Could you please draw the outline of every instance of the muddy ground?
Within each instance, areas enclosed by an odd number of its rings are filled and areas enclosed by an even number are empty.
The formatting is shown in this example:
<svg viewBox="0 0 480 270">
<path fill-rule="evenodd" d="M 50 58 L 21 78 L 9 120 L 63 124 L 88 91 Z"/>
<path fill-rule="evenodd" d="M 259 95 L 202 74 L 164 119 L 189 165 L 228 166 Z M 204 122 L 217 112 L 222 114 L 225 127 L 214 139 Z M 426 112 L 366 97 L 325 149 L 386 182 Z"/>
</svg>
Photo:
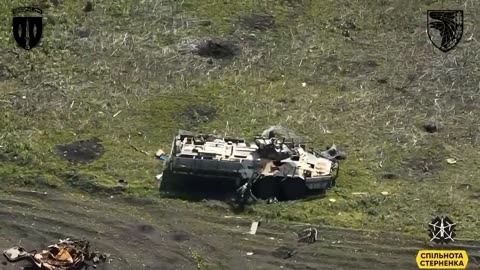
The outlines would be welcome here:
<svg viewBox="0 0 480 270">
<path fill-rule="evenodd" d="M 416 269 L 415 256 L 419 249 L 429 247 L 425 240 L 381 232 L 373 232 L 317 226 L 320 240 L 312 244 L 298 243 L 295 233 L 309 226 L 301 224 L 282 224 L 265 221 L 261 223 L 256 235 L 248 235 L 251 222 L 232 213 L 226 204 L 219 202 L 204 202 L 202 208 L 209 206 L 207 211 L 201 210 L 198 206 L 186 201 L 167 199 L 157 201 L 120 199 L 109 197 L 99 198 L 54 190 L 40 191 L 16 191 L 3 192 L 0 198 L 0 250 L 19 244 L 28 250 L 41 249 L 61 238 L 85 238 L 91 241 L 93 249 L 103 253 L 111 253 L 111 262 L 98 265 L 97 269 Z M 480 242 L 456 242 L 455 247 L 467 249 L 471 255 L 478 255 Z M 0 257 L 0 268 L 7 270 L 20 268 L 24 263 L 7 263 L 4 257 Z M 470 257 L 469 269 L 479 269 L 475 257 Z M 289 258 L 284 259 L 293 250 L 297 251 Z M 247 255 L 250 251 L 254 255 Z"/>
</svg>

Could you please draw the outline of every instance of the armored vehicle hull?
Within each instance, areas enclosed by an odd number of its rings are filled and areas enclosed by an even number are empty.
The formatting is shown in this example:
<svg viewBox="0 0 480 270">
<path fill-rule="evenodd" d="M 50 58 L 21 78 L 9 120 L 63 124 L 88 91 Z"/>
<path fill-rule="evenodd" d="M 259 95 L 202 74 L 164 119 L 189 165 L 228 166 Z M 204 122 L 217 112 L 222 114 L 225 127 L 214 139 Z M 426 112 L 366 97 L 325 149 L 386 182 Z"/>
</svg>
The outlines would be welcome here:
<svg viewBox="0 0 480 270">
<path fill-rule="evenodd" d="M 272 137 L 257 136 L 251 143 L 243 139 L 222 137 L 209 134 L 197 134 L 185 131 L 180 131 L 172 143 L 172 148 L 160 181 L 160 190 L 164 192 L 190 192 L 214 194 L 235 194 L 238 200 L 292 200 L 299 199 L 315 192 L 322 192 L 335 185 L 339 170 L 338 155 L 335 155 L 336 150 L 334 146 L 321 153 L 317 153 L 312 150 L 307 152 L 303 143 L 288 142 Z"/>
</svg>

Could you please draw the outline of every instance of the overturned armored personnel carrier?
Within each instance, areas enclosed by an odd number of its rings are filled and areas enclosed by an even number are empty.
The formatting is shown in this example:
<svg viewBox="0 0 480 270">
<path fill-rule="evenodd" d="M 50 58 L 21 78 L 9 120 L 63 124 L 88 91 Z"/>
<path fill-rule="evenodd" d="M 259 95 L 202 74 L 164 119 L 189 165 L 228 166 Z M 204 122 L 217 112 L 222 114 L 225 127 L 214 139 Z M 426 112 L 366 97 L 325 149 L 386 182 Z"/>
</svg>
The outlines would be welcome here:
<svg viewBox="0 0 480 270">
<path fill-rule="evenodd" d="M 312 149 L 307 150 L 305 142 L 283 136 L 276 136 L 273 131 L 265 132 L 261 135 L 257 136 L 250 142 L 240 138 L 223 137 L 209 134 L 198 134 L 185 131 L 179 131 L 172 144 L 172 149 L 160 181 L 160 190 L 168 192 L 182 191 L 216 193 L 225 193 L 234 192 L 236 198 L 245 202 L 249 200 L 294 200 L 307 196 L 312 193 L 321 192 L 335 185 L 335 182 L 339 172 L 339 160 L 344 159 L 344 155 L 333 146 L 321 152 L 317 152 Z"/>
</svg>

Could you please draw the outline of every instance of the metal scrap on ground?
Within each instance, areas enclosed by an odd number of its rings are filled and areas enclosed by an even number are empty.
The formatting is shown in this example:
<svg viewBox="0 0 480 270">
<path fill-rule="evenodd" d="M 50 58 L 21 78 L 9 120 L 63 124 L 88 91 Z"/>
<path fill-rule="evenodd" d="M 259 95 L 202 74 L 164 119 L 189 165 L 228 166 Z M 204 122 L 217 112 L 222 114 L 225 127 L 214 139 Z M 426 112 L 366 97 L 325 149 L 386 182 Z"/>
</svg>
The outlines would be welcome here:
<svg viewBox="0 0 480 270">
<path fill-rule="evenodd" d="M 28 260 L 32 263 L 32 267 L 36 267 L 43 270 L 75 270 L 88 265 L 87 261 L 99 262 L 101 258 L 107 258 L 104 256 L 98 256 L 97 254 L 89 252 L 89 242 L 84 240 L 74 240 L 67 239 L 61 240 L 57 243 L 49 246 L 44 250 L 38 253 L 35 251 L 27 252 L 24 248 L 17 246 L 11 248 L 4 251 L 4 255 L 10 262 L 14 262 L 22 260 Z"/>
<path fill-rule="evenodd" d="M 159 159 L 165 161 L 168 157 L 165 152 L 161 149 L 160 149 L 156 152 L 155 156 Z"/>
<path fill-rule="evenodd" d="M 318 239 L 318 233 L 317 229 L 313 228 L 308 228 L 304 230 L 297 234 L 298 236 L 298 241 L 300 242 L 313 243 L 317 241 Z"/>
<path fill-rule="evenodd" d="M 261 222 L 252 222 L 251 227 L 249 233 L 250 234 L 254 234 L 252 235 L 256 234 L 258 227 L 260 223 Z"/>
<path fill-rule="evenodd" d="M 26 257 L 29 255 L 22 247 L 18 246 L 15 246 L 13 247 L 3 251 L 4 256 L 10 261 L 12 262 L 17 261 Z"/>
</svg>

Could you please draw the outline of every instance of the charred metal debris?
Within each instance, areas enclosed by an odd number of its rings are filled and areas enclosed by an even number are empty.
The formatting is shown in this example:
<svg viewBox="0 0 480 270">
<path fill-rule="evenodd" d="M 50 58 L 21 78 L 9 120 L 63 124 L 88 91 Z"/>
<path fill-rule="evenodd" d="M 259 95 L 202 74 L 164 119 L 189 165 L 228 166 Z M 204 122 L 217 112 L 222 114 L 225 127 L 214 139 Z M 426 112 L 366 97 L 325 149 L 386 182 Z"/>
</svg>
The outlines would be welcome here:
<svg viewBox="0 0 480 270">
<path fill-rule="evenodd" d="M 322 192 L 336 185 L 336 180 L 339 174 L 340 162 L 346 158 L 344 153 L 338 150 L 334 144 L 323 151 L 316 151 L 312 148 L 307 148 L 307 144 L 302 137 L 281 126 L 273 126 L 254 138 L 252 143 L 241 138 L 225 137 L 209 134 L 203 134 L 180 130 L 173 140 L 170 153 L 166 161 L 163 173 L 158 177 L 160 190 L 167 192 L 179 186 L 180 178 L 187 178 L 197 185 L 203 185 L 206 181 L 215 180 L 220 184 L 227 182 L 236 190 L 236 197 L 239 202 L 264 201 L 271 202 L 300 199 L 316 192 Z"/>
<path fill-rule="evenodd" d="M 298 233 L 297 232 L 298 240 L 299 242 L 312 243 L 316 242 L 318 239 L 318 232 L 316 228 L 307 228 Z"/>
<path fill-rule="evenodd" d="M 95 264 L 106 260 L 110 256 L 106 254 L 102 255 L 89 251 L 90 245 L 88 241 L 82 240 L 76 240 L 64 239 L 66 240 L 61 240 L 57 243 L 49 246 L 44 250 L 38 252 L 35 250 L 28 252 L 22 247 L 15 246 L 2 252 L 9 262 L 15 262 L 23 260 L 27 260 L 31 262 L 31 269 L 48 270 L 78 270 L 90 266 L 96 267 Z"/>
</svg>

